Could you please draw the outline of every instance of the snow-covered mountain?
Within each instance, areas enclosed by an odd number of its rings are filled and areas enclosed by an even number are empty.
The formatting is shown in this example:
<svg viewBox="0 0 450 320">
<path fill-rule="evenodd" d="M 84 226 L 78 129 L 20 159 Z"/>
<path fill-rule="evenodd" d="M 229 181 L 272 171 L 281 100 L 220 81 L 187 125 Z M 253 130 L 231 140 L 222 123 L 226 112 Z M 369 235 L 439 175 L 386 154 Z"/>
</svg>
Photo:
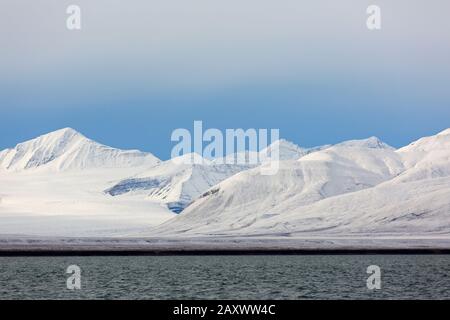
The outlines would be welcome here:
<svg viewBox="0 0 450 320">
<path fill-rule="evenodd" d="M 234 153 L 228 155 L 222 158 L 211 159 L 211 163 L 232 163 L 236 164 L 239 163 L 239 157 L 243 158 L 246 165 L 253 167 L 257 165 L 262 164 L 262 162 L 270 160 L 270 157 L 276 158 L 278 155 L 278 159 L 283 160 L 295 160 L 309 153 L 317 151 L 321 149 L 329 147 L 328 145 L 309 149 L 299 147 L 299 146 L 289 141 L 284 139 L 279 140 L 274 142 L 265 148 L 259 151 L 249 151 Z M 256 159 L 256 163 L 252 163 L 252 159 Z M 271 152 L 276 149 L 277 152 Z"/>
<path fill-rule="evenodd" d="M 157 165 L 161 161 L 151 154 L 134 150 L 128 151 L 112 148 L 93 141 L 72 129 L 67 128 L 44 135 L 32 140 L 19 144 L 14 148 L 0 152 L 0 234 L 54 235 L 61 236 L 93 236 L 114 235 L 144 230 L 150 226 L 158 224 L 172 217 L 173 213 L 159 203 L 152 202 L 147 199 L 132 197 L 115 198 L 104 194 L 104 190 L 117 181 Z"/>
<path fill-rule="evenodd" d="M 379 149 L 394 149 L 394 148 L 385 143 L 378 138 L 373 136 L 371 137 L 366 139 L 354 140 L 350 140 L 339 143 L 335 146 L 354 147 L 364 148 Z"/>
<path fill-rule="evenodd" d="M 398 154 L 401 156 L 405 166 L 408 170 L 403 173 L 399 178 L 402 181 L 406 181 L 419 180 L 431 178 L 438 178 L 450 176 L 450 129 L 447 129 L 434 136 L 422 138 L 398 150 Z"/>
<path fill-rule="evenodd" d="M 182 211 L 188 204 L 213 186 L 241 171 L 257 166 L 258 165 L 249 163 L 249 154 L 244 155 L 246 161 L 244 164 L 237 162 L 237 154 L 228 155 L 225 159 L 215 159 L 211 160 L 205 159 L 197 154 L 189 154 L 176 158 L 161 163 L 161 164 L 132 177 L 123 180 L 105 191 L 107 193 L 113 196 L 118 196 L 126 194 L 141 195 L 148 198 L 166 203 L 171 210 L 178 213 Z M 309 152 L 286 140 L 279 140 L 276 146 L 279 149 L 279 159 L 297 159 Z M 275 142 L 266 149 L 259 153 L 267 152 L 270 157 L 271 151 L 275 147 Z M 234 164 L 228 164 L 230 159 L 233 159 Z"/>
<path fill-rule="evenodd" d="M 158 164 L 160 160 L 151 154 L 142 152 L 135 150 L 122 150 L 109 147 L 98 143 L 87 138 L 80 133 L 70 128 L 64 128 L 19 144 L 14 149 L 6 149 L 0 153 L 0 167 L 7 170 L 16 171 L 34 169 L 47 169 L 55 171 L 61 171 L 85 169 L 106 168 L 120 168 L 147 165 L 150 166 Z"/>
<path fill-rule="evenodd" d="M 425 137 L 397 150 L 374 137 L 368 139 L 347 141 L 335 145 L 304 149 L 284 140 L 278 141 L 280 158 L 279 171 L 274 175 L 263 175 L 261 168 L 271 163 L 243 164 L 223 164 L 216 159 L 206 160 L 195 154 L 188 155 L 162 162 L 151 154 L 135 150 L 127 151 L 107 147 L 89 139 L 72 129 L 67 128 L 50 133 L 0 152 L 0 234 L 15 234 L 65 236 L 114 236 L 118 235 L 183 236 L 266 236 L 273 237 L 288 236 L 297 237 L 322 236 L 339 237 L 357 235 L 382 235 L 419 236 L 450 235 L 450 128 L 434 136 Z M 201 161 L 184 161 L 191 156 Z M 270 145 L 267 150 L 269 154 L 274 145 Z"/>
<path fill-rule="evenodd" d="M 179 212 L 194 199 L 201 195 L 211 187 L 238 172 L 256 166 L 247 164 L 219 164 L 206 159 L 199 161 L 184 161 L 191 156 L 201 159 L 201 156 L 192 154 L 162 162 L 151 154 L 133 150 L 120 150 L 97 143 L 71 128 L 64 128 L 18 144 L 15 148 L 0 151 L 0 233 L 14 233 L 64 235 L 114 235 L 120 233 L 131 233 L 149 228 L 170 218 L 174 212 Z M 280 156 L 297 158 L 303 154 L 302 149 L 287 141 L 280 141 Z"/>
<path fill-rule="evenodd" d="M 154 230 L 162 234 L 207 235 L 216 234 L 255 235 L 342 234 L 367 233 L 416 234 L 450 233 L 450 130 L 446 130 L 435 136 L 423 138 L 397 151 L 376 138 L 348 141 L 302 157 L 297 161 L 282 161 L 278 174 L 264 177 L 257 168 L 242 172 L 227 179 L 212 188 L 208 192 L 185 209 L 182 214 Z"/>
<path fill-rule="evenodd" d="M 184 209 L 191 201 L 216 184 L 238 172 L 250 168 L 247 165 L 215 164 L 205 159 L 201 159 L 195 163 L 188 163 L 179 158 L 174 158 L 142 172 L 130 178 L 125 179 L 104 191 L 112 196 L 131 195 L 140 195 L 147 198 L 167 204 L 171 210 L 178 213 Z M 194 156 L 200 158 L 200 154 Z M 182 157 L 187 157 L 191 155 L 186 155 Z"/>
<path fill-rule="evenodd" d="M 293 160 L 298 159 L 303 156 L 311 152 L 311 150 L 309 149 L 302 148 L 291 142 L 281 138 L 278 142 L 275 142 L 259 152 L 260 158 L 264 158 L 260 155 L 272 156 L 272 151 L 275 147 L 278 148 L 278 155 L 280 160 Z"/>
</svg>

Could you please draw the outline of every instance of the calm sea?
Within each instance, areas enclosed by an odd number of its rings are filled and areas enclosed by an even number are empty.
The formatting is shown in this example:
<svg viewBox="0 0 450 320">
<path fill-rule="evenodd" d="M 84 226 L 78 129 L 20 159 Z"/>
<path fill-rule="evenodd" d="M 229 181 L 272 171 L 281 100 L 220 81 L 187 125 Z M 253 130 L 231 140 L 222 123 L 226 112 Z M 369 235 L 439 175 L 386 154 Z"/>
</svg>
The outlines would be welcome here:
<svg viewBox="0 0 450 320">
<path fill-rule="evenodd" d="M 138 256 L 116 257 L 0 257 L 0 299 L 200 299 L 402 299 L 450 299 L 450 255 L 339 255 L 305 256 Z M 67 290 L 66 281 L 70 275 L 65 272 L 70 265 L 78 265 L 81 270 L 81 290 Z M 379 266 L 381 270 L 381 289 L 369 290 L 365 282 L 369 276 L 366 271 L 369 265 Z"/>
</svg>

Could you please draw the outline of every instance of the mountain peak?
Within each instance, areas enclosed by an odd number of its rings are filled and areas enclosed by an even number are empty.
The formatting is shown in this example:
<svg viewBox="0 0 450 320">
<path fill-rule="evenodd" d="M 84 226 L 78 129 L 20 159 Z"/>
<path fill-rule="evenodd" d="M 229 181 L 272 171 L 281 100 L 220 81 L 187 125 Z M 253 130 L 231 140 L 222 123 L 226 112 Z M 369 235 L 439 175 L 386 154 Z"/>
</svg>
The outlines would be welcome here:
<svg viewBox="0 0 450 320">
<path fill-rule="evenodd" d="M 283 138 L 279 139 L 280 140 L 275 141 L 269 145 L 269 147 L 274 145 L 278 143 L 280 146 L 293 148 L 298 149 L 302 149 L 299 146 L 292 142 Z"/>
<path fill-rule="evenodd" d="M 345 141 L 336 145 L 336 146 L 353 147 L 369 148 L 376 149 L 394 149 L 394 148 L 385 143 L 378 138 L 378 137 L 373 136 L 366 139 L 352 140 Z"/>
<path fill-rule="evenodd" d="M 450 135 L 450 128 L 448 128 L 442 131 L 437 134 L 439 136 Z"/>
<path fill-rule="evenodd" d="M 280 160 L 294 160 L 299 158 L 307 153 L 307 151 L 294 143 L 290 141 L 283 139 L 279 139 L 271 144 L 266 148 L 260 151 L 260 155 L 261 154 L 267 153 L 267 155 L 270 155 L 272 150 L 275 146 L 279 148 L 279 156 Z"/>
<path fill-rule="evenodd" d="M 65 127 L 60 129 L 59 129 L 49 133 L 49 134 L 54 133 L 60 132 L 63 133 L 80 133 L 74 129 L 70 127 Z"/>
<path fill-rule="evenodd" d="M 159 159 L 148 153 L 141 152 L 136 150 L 122 150 L 109 147 L 98 143 L 86 137 L 77 131 L 71 128 L 64 128 L 40 136 L 36 138 L 17 144 L 15 148 L 6 150 L 0 153 L 0 166 L 8 170 L 23 170 L 42 167 L 50 168 L 54 170 L 79 169 L 110 167 L 125 167 L 160 163 Z"/>
<path fill-rule="evenodd" d="M 50 132 L 37 137 L 37 138 L 30 140 L 31 141 L 37 140 L 40 139 L 46 139 L 53 140 L 53 142 L 57 141 L 58 140 L 65 140 L 75 138 L 81 138 L 88 139 L 82 134 L 74 129 L 67 127 Z"/>
<path fill-rule="evenodd" d="M 65 127 L 65 128 L 58 129 L 54 131 L 44 134 L 38 137 L 55 136 L 77 136 L 75 135 L 83 136 L 82 134 L 74 129 L 69 127 Z"/>
</svg>

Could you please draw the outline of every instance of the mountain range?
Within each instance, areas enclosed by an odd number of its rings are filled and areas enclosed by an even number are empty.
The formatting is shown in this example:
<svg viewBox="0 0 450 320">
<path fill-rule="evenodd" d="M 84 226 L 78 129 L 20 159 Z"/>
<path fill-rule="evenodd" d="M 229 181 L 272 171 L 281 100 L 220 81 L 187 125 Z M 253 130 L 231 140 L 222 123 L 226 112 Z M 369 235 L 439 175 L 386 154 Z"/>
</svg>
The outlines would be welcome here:
<svg viewBox="0 0 450 320">
<path fill-rule="evenodd" d="M 151 154 L 134 150 L 121 150 L 99 144 L 68 127 L 36 138 L 0 152 L 0 234 L 16 235 L 63 236 L 121 236 L 125 235 L 177 237 L 181 236 L 290 237 L 313 236 L 336 237 L 361 235 L 382 236 L 441 236 L 450 234 L 450 128 L 435 135 L 422 138 L 400 149 L 395 149 L 375 137 L 306 149 L 285 140 L 279 140 L 280 156 L 279 171 L 274 175 L 261 175 L 261 167 L 269 164 L 223 164 L 213 159 L 203 159 L 192 164 L 177 158 L 163 161 Z M 202 157 L 195 153 L 182 157 Z"/>
</svg>

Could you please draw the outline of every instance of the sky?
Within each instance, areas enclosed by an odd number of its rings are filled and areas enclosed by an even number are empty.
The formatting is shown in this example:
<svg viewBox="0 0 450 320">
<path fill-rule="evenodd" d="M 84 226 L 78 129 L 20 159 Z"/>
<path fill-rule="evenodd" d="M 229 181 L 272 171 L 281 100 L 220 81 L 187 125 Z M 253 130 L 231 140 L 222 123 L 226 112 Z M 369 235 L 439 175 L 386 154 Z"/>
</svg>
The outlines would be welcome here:
<svg viewBox="0 0 450 320">
<path fill-rule="evenodd" d="M 60 1 L 2 0 L 0 14 L 0 150 L 59 128 L 72 127 L 94 140 L 119 148 L 148 151 L 166 160 L 175 143 L 170 141 L 171 132 L 178 128 L 193 129 L 193 120 L 202 120 L 205 128 L 231 129 L 236 128 L 279 128 L 281 137 L 306 147 L 375 136 L 398 148 L 422 136 L 431 135 L 450 127 L 450 19 L 450 2 L 443 0 L 370 0 L 320 0 L 312 1 L 290 0 L 132 0 L 80 0 Z M 70 31 L 66 27 L 66 7 L 76 3 L 81 9 L 81 30 Z M 367 30 L 367 6 L 375 4 L 381 8 L 381 30 Z"/>
</svg>

